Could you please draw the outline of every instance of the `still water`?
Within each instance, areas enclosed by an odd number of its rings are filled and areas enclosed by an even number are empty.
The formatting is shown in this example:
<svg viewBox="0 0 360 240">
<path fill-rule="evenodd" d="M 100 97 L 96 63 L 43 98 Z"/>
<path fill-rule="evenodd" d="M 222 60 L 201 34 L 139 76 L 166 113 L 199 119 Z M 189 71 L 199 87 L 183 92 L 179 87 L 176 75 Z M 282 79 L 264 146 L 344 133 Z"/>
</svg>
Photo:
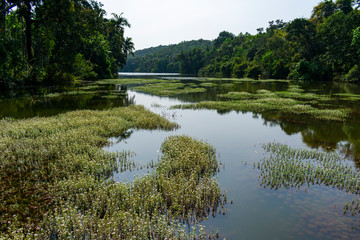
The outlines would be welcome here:
<svg viewBox="0 0 360 240">
<path fill-rule="evenodd" d="M 356 196 L 323 186 L 312 186 L 304 190 L 289 189 L 273 190 L 261 188 L 258 181 L 259 173 L 252 165 L 264 156 L 260 145 L 263 143 L 278 142 L 298 148 L 309 148 L 301 131 L 288 133 L 284 131 L 280 124 L 263 119 L 260 114 L 231 112 L 220 115 L 217 111 L 201 110 L 168 110 L 169 106 L 183 103 L 183 101 L 175 98 L 159 97 L 129 90 L 128 93 L 135 103 L 143 105 L 155 112 L 177 122 L 181 125 L 181 129 L 172 132 L 154 131 L 135 131 L 125 140 L 113 139 L 114 144 L 107 149 L 113 151 L 126 149 L 136 153 L 135 162 L 144 163 L 158 159 L 161 144 L 168 135 L 183 134 L 205 140 L 214 145 L 217 150 L 218 159 L 226 166 L 217 176 L 222 189 L 227 192 L 228 199 L 233 201 L 233 204 L 228 204 L 226 214 L 217 216 L 201 223 L 214 232 L 219 227 L 220 237 L 228 239 L 358 239 L 360 235 L 358 217 L 353 217 L 342 214 L 345 202 L 351 200 Z M 115 181 L 130 181 L 133 175 L 147 173 L 143 171 L 115 175 Z M 338 128 L 337 124 L 329 124 L 326 128 L 331 129 Z"/>
<path fill-rule="evenodd" d="M 300 190 L 294 189 L 272 190 L 260 187 L 259 172 L 253 165 L 265 156 L 260 144 L 272 142 L 277 142 L 297 148 L 315 148 L 323 151 L 335 150 L 341 155 L 346 156 L 349 162 L 358 166 L 360 143 L 360 123 L 358 119 L 353 119 L 344 123 L 335 123 L 304 119 L 296 122 L 276 119 L 270 114 L 257 114 L 249 112 L 219 112 L 211 110 L 186 110 L 168 109 L 174 105 L 205 100 L 215 100 L 217 94 L 233 91 L 245 91 L 253 93 L 260 89 L 275 91 L 286 90 L 289 83 L 248 83 L 213 81 L 214 85 L 205 92 L 172 97 L 160 97 L 134 91 L 123 86 L 106 85 L 102 86 L 78 86 L 65 90 L 66 94 L 60 94 L 60 90 L 39 92 L 13 98 L 8 97 L 0 99 L 0 118 L 6 117 L 23 118 L 38 116 L 47 116 L 78 109 L 100 109 L 138 104 L 144 105 L 152 111 L 180 124 L 181 128 L 172 132 L 159 131 L 130 130 L 126 136 L 110 139 L 114 143 L 105 149 L 109 151 L 117 151 L 128 150 L 136 153 L 134 161 L 144 164 L 159 158 L 159 151 L 161 144 L 167 136 L 183 134 L 207 141 L 216 148 L 218 160 L 224 164 L 224 168 L 218 173 L 217 177 L 223 191 L 227 192 L 228 201 L 226 215 L 218 214 L 215 218 L 211 217 L 200 224 L 205 225 L 208 230 L 214 232 L 219 228 L 220 238 L 237 239 L 360 239 L 359 216 L 343 215 L 343 209 L 346 202 L 358 197 L 352 194 L 328 187 L 315 185 Z M 317 92 L 324 94 L 340 93 L 344 91 L 359 94 L 360 90 L 357 86 L 346 89 L 342 86 L 322 84 L 316 87 Z M 147 174 L 147 169 L 114 175 L 114 181 L 130 181 L 137 175 Z M 314 87 L 305 85 L 301 86 L 307 91 L 313 91 Z"/>
</svg>

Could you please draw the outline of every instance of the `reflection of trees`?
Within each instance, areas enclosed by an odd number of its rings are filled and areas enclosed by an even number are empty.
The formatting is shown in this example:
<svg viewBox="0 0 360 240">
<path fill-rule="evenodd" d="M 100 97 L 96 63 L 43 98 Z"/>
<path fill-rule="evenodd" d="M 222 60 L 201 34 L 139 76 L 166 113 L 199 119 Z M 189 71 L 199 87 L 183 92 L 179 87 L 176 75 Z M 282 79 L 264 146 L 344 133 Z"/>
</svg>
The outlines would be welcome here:
<svg viewBox="0 0 360 240">
<path fill-rule="evenodd" d="M 116 143 L 125 142 L 126 142 L 127 139 L 130 138 L 131 135 L 133 134 L 134 130 L 127 130 L 127 131 L 122 134 L 122 135 L 115 137 Z"/>
<path fill-rule="evenodd" d="M 294 119 L 294 116 L 287 118 L 276 113 L 264 113 L 262 114 L 254 114 L 254 118 L 261 116 L 264 121 L 264 124 L 270 126 L 280 126 L 285 133 L 289 135 L 300 133 L 303 141 L 306 145 L 312 148 L 318 148 L 329 151 L 337 149 L 347 157 L 354 160 L 356 165 L 360 168 L 360 124 L 353 122 L 348 122 L 342 123 L 321 121 L 305 118 Z"/>
<path fill-rule="evenodd" d="M 74 89 L 70 89 L 71 94 L 64 92 L 56 96 L 44 97 L 38 94 L 37 95 L 27 94 L 26 97 L 3 99 L 0 103 L 0 117 L 27 118 L 37 116 L 50 116 L 69 111 L 83 109 L 98 110 L 116 107 L 128 106 L 134 103 L 134 96 L 130 97 L 126 94 L 128 88 L 124 87 L 117 87 L 111 85 L 88 90 Z"/>
</svg>

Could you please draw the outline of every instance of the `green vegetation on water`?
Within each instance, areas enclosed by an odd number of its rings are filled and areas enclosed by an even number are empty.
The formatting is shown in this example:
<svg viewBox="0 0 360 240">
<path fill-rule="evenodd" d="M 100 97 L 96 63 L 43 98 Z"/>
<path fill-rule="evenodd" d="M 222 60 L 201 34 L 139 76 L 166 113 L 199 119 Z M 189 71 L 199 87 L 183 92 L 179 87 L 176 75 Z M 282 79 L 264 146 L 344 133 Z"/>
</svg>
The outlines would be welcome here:
<svg viewBox="0 0 360 240">
<path fill-rule="evenodd" d="M 262 145 L 263 149 L 270 154 L 255 165 L 261 172 L 259 179 L 261 186 L 268 187 L 272 189 L 287 188 L 299 188 L 316 184 L 334 187 L 355 194 L 360 194 L 360 177 L 359 173 L 353 166 L 345 163 L 345 159 L 335 152 L 327 153 L 315 150 L 301 149 L 294 149 L 284 144 L 272 143 Z"/>
<path fill-rule="evenodd" d="M 122 84 L 130 84 L 155 83 L 161 83 L 170 82 L 166 80 L 147 78 L 149 79 L 139 78 L 134 78 L 126 79 L 120 78 L 118 79 L 107 79 L 96 81 L 97 84 L 105 85 Z M 170 81 L 173 82 L 173 80 Z"/>
<path fill-rule="evenodd" d="M 360 194 L 360 177 L 359 172 L 355 169 L 353 165 L 348 164 L 345 159 L 339 156 L 336 152 L 326 153 L 317 150 L 299 149 L 295 149 L 283 144 L 275 143 L 269 143 L 262 146 L 268 154 L 256 164 L 254 162 L 254 167 L 260 170 L 259 182 L 261 186 L 276 190 L 282 188 L 290 188 L 305 189 L 315 184 L 344 190 L 357 196 Z M 353 201 L 345 203 L 344 212 L 354 215 L 360 213 L 360 203 L 359 199 L 354 199 Z"/>
<path fill-rule="evenodd" d="M 171 83 L 167 82 L 168 83 L 158 83 L 141 86 L 133 88 L 135 90 L 150 93 L 155 95 L 164 96 L 170 96 L 184 94 L 194 93 L 205 92 L 207 88 L 200 87 L 196 87 L 198 86 L 194 84 L 175 82 Z"/>
<path fill-rule="evenodd" d="M 0 159 L 1 169 L 0 173 L 1 229 L 0 239 L 14 238 L 29 239 L 50 238 L 55 235 L 58 239 L 69 238 L 80 239 L 84 238 L 129 239 L 135 236 L 137 239 L 152 238 L 205 238 L 204 230 L 193 229 L 189 232 L 179 222 L 180 220 L 195 223 L 206 217 L 212 210 L 214 215 L 219 207 L 223 208 L 226 198 L 220 190 L 217 180 L 212 177 L 218 170 L 214 147 L 186 136 L 175 136 L 167 138 L 162 147 L 162 156 L 154 171 L 129 183 L 108 181 L 113 173 L 133 168 L 135 164 L 131 159 L 131 152 L 108 153 L 100 148 L 108 143 L 109 137 L 122 135 L 130 128 L 170 130 L 179 127 L 176 123 L 172 123 L 157 115 L 146 110 L 141 105 L 129 107 L 98 111 L 85 110 L 70 112 L 47 118 L 32 118 L 23 120 L 5 119 L 1 120 Z"/>
<path fill-rule="evenodd" d="M 238 111 L 250 111 L 259 113 L 268 112 L 276 112 L 287 117 L 292 116 L 309 116 L 316 119 L 334 121 L 343 121 L 350 118 L 352 111 L 351 109 L 338 104 L 334 104 L 334 100 L 329 96 L 310 93 L 305 93 L 303 89 L 296 85 L 290 85 L 288 91 L 273 92 L 266 90 L 259 90 L 254 94 L 246 92 L 230 92 L 226 94 L 222 94 L 218 95 L 219 101 L 205 101 L 197 103 L 178 106 L 174 106 L 174 108 L 191 109 L 213 109 L 221 111 L 229 111 L 233 110 Z M 349 101 L 349 97 L 342 98 L 339 96 L 343 101 Z M 351 100 L 357 100 L 353 95 Z"/>
</svg>

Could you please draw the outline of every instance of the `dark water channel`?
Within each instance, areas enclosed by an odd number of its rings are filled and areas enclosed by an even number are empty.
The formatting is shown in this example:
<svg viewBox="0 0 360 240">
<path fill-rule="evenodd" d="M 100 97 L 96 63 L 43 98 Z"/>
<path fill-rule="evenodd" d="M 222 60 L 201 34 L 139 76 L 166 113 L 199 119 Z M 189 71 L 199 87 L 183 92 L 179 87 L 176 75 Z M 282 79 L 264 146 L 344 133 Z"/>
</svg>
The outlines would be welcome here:
<svg viewBox="0 0 360 240">
<path fill-rule="evenodd" d="M 255 92 L 259 89 L 266 89 L 276 91 L 288 89 L 288 83 L 246 83 L 213 81 L 214 85 L 205 92 L 173 97 L 160 97 L 138 92 L 122 87 L 110 85 L 97 88 L 71 89 L 70 94 L 56 96 L 56 92 L 20 98 L 5 98 L 0 101 L 0 118 L 5 117 L 23 118 L 37 116 L 48 116 L 75 109 L 101 109 L 132 104 L 142 104 L 152 111 L 180 124 L 181 128 L 173 132 L 155 131 L 129 131 L 128 137 L 111 139 L 113 144 L 105 149 L 112 151 L 130 150 L 136 153 L 134 161 L 145 164 L 158 159 L 160 146 L 166 137 L 170 135 L 185 134 L 208 142 L 215 146 L 218 158 L 225 166 L 217 176 L 222 189 L 227 192 L 228 203 L 231 199 L 234 204 L 227 204 L 226 215 L 219 214 L 214 218 L 210 216 L 208 220 L 199 224 L 214 232 L 218 227 L 221 238 L 232 239 L 360 239 L 359 216 L 344 215 L 343 210 L 345 203 L 359 197 L 333 188 L 315 185 L 304 189 L 285 189 L 275 190 L 259 187 L 259 171 L 252 166 L 265 156 L 260 144 L 271 142 L 278 142 L 297 148 L 313 148 L 325 151 L 335 150 L 341 155 L 346 156 L 349 162 L 355 164 L 360 158 L 360 119 L 353 119 L 344 123 L 326 122 L 306 119 L 296 122 L 276 119 L 270 114 L 257 114 L 249 112 L 219 112 L 211 110 L 176 110 L 168 108 L 174 105 L 205 100 L 215 100 L 217 94 L 232 91 L 240 91 Z M 147 169 L 114 175 L 116 181 L 130 181 L 136 175 L 146 174 Z M 316 89 L 323 94 L 341 93 L 345 90 L 343 86 L 329 86 L 322 84 Z M 360 94 L 360 89 L 352 86 L 347 92 Z M 304 83 L 303 88 L 307 91 L 314 90 Z"/>
</svg>

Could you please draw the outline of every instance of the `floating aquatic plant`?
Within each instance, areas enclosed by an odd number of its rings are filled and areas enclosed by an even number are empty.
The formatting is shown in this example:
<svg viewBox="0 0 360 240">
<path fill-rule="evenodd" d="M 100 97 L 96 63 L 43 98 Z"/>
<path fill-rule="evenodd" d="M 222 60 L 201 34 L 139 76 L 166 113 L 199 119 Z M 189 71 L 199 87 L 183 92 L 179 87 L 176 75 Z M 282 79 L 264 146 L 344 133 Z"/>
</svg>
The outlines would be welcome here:
<svg viewBox="0 0 360 240">
<path fill-rule="evenodd" d="M 201 87 L 197 87 L 197 85 L 189 83 L 171 82 L 168 82 L 164 83 L 157 83 L 145 85 L 137 87 L 132 88 L 138 91 L 150 93 L 155 95 L 164 96 L 170 96 L 182 94 L 197 93 L 206 91 L 206 89 Z"/>
<path fill-rule="evenodd" d="M 110 153 L 102 150 L 102 146 L 108 144 L 108 138 L 122 134 L 130 128 L 158 129 L 171 130 L 179 126 L 139 106 L 126 107 L 100 111 L 77 111 L 46 118 L 35 118 L 22 120 L 4 119 L 0 121 L 0 174 L 1 228 L 0 239 L 12 238 L 17 239 L 138 239 L 204 239 L 208 237 L 203 227 L 197 227 L 199 221 L 218 212 L 225 212 L 226 195 L 220 191 L 219 185 L 214 175 L 218 169 L 214 148 L 208 144 L 185 136 L 173 136 L 165 141 L 162 148 L 162 156 L 158 163 L 154 162 L 149 163 L 148 168 L 154 169 L 147 175 L 138 178 L 128 183 L 110 181 L 112 174 L 117 171 L 130 170 L 139 166 L 132 160 L 133 153 L 129 152 Z M 193 223 L 188 231 L 182 223 Z"/>
<path fill-rule="evenodd" d="M 226 94 L 219 94 L 218 97 L 221 101 L 205 101 L 193 104 L 189 104 L 176 106 L 172 108 L 193 109 L 213 109 L 221 111 L 229 111 L 233 110 L 238 111 L 250 111 L 259 113 L 270 112 L 276 112 L 287 117 L 301 115 L 308 116 L 319 120 L 334 121 L 344 121 L 351 116 L 352 110 L 340 105 L 332 104 L 332 99 L 328 96 L 312 94 L 313 93 L 304 93 L 304 90 L 297 86 L 290 85 L 289 91 L 283 92 L 273 92 L 263 89 L 258 90 L 255 94 L 244 92 L 230 92 Z"/>
<path fill-rule="evenodd" d="M 269 155 L 260 161 L 254 166 L 260 170 L 260 176 L 259 178 L 261 186 L 268 187 L 272 189 L 285 188 L 299 188 L 316 184 L 320 184 L 356 194 L 360 194 L 360 175 L 352 165 L 346 163 L 336 152 L 330 153 L 326 153 L 314 150 L 302 149 L 294 149 L 286 145 L 275 143 L 263 144 L 263 147 Z"/>
</svg>

